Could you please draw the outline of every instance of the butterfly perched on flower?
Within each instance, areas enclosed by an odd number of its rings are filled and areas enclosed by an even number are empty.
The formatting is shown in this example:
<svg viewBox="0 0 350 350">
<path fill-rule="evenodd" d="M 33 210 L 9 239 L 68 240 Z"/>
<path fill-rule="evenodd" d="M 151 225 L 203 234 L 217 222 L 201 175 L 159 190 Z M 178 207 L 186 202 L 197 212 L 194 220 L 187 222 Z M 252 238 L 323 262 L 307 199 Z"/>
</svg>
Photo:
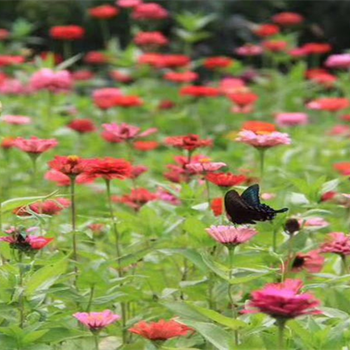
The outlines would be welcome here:
<svg viewBox="0 0 350 350">
<path fill-rule="evenodd" d="M 279 210 L 275 210 L 267 205 L 260 202 L 259 193 L 259 184 L 254 184 L 246 189 L 240 196 L 237 191 L 233 190 L 228 191 L 225 196 L 225 207 L 227 215 L 230 221 L 235 224 L 254 224 L 258 221 L 268 221 L 273 220 L 276 214 L 286 212 L 289 208 L 284 208 Z"/>
</svg>

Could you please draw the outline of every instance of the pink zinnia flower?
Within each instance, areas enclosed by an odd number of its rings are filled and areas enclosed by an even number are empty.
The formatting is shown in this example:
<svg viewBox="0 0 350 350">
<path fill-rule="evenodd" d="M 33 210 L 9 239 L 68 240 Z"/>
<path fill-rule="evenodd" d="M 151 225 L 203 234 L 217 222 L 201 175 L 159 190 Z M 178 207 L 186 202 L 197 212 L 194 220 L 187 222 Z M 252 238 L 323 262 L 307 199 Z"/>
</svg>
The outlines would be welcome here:
<svg viewBox="0 0 350 350">
<path fill-rule="evenodd" d="M 320 301 L 314 297 L 311 293 L 300 293 L 304 283 L 300 280 L 287 279 L 284 283 L 268 284 L 262 289 L 252 293 L 252 299 L 248 305 L 249 309 L 245 310 L 245 313 L 257 313 L 261 312 L 269 315 L 277 319 L 286 320 L 295 318 L 300 316 L 307 315 L 319 314 L 322 312 L 316 308 L 320 305 Z"/>
<path fill-rule="evenodd" d="M 275 118 L 277 124 L 281 127 L 287 127 L 291 126 L 304 125 L 308 124 L 308 115 L 304 113 L 278 113 Z"/>
<path fill-rule="evenodd" d="M 116 0 L 116 5 L 122 8 L 133 8 L 141 4 L 142 2 L 142 0 L 118 0 L 117 2 Z"/>
<path fill-rule="evenodd" d="M 248 130 L 241 130 L 238 134 L 236 141 L 240 142 L 245 143 L 252 146 L 257 148 L 264 149 L 278 146 L 283 145 L 288 145 L 292 142 L 288 134 L 275 131 L 276 132 L 264 133 L 256 133 L 252 131 Z"/>
<path fill-rule="evenodd" d="M 338 54 L 332 55 L 328 57 L 325 63 L 325 66 L 329 68 L 348 69 L 350 68 L 350 54 L 346 53 L 344 54 Z"/>
<path fill-rule="evenodd" d="M 20 137 L 14 140 L 14 147 L 18 148 L 24 152 L 31 154 L 37 154 L 37 155 L 52 149 L 56 147 L 58 143 L 56 139 L 40 139 L 36 137 L 32 137 L 29 139 L 25 139 Z"/>
<path fill-rule="evenodd" d="M 30 81 L 30 85 L 33 90 L 47 90 L 53 92 L 67 92 L 72 89 L 73 85 L 73 80 L 70 73 L 66 70 L 58 71 L 54 71 L 48 68 L 44 68 L 34 73 Z"/>
<path fill-rule="evenodd" d="M 85 313 L 87 312 L 79 313 L 75 313 L 73 316 L 80 322 L 89 328 L 92 332 L 96 332 L 112 324 L 121 319 L 121 316 L 114 314 L 110 310 L 106 310 L 102 312 L 95 312 Z"/>
<path fill-rule="evenodd" d="M 227 166 L 227 164 L 222 162 L 207 162 L 203 161 L 205 162 L 200 162 L 194 163 L 196 162 L 190 163 L 185 165 L 185 168 L 193 173 L 199 174 L 211 172 L 214 172 L 222 168 Z"/>
<path fill-rule="evenodd" d="M 322 270 L 325 260 L 325 258 L 318 253 L 321 253 L 317 250 L 313 251 L 311 251 L 307 253 L 299 253 L 291 260 L 287 261 L 284 265 L 284 267 L 285 267 L 289 266 L 292 272 L 297 272 L 305 270 L 309 272 L 310 273 L 318 273 Z"/>
<path fill-rule="evenodd" d="M 31 124 L 32 121 L 30 117 L 25 116 L 9 115 L 4 115 L 0 120 L 8 124 L 15 125 L 26 125 Z"/>
<path fill-rule="evenodd" d="M 218 226 L 212 226 L 206 229 L 207 233 L 211 236 L 218 242 L 225 245 L 230 246 L 235 246 L 244 243 L 248 241 L 258 233 L 255 229 L 243 227 L 239 228 L 236 228 L 232 226 L 227 226 L 222 225 Z"/>
<path fill-rule="evenodd" d="M 236 53 L 241 56 L 258 56 L 262 54 L 263 53 L 263 49 L 261 46 L 249 44 L 247 44 L 245 45 L 240 47 L 235 50 Z"/>
<path fill-rule="evenodd" d="M 329 226 L 329 222 L 320 217 L 315 217 L 313 218 L 307 219 L 303 219 L 299 220 L 299 224 L 304 228 L 308 228 L 310 229 L 314 228 L 319 229 Z"/>
<path fill-rule="evenodd" d="M 338 254 L 342 256 L 345 256 L 350 255 L 350 236 L 348 236 L 341 232 L 333 232 L 328 235 L 326 243 L 324 243 L 321 247 L 321 252 L 324 253 L 331 253 Z"/>
<path fill-rule="evenodd" d="M 119 143 L 136 139 L 137 138 L 141 138 L 146 137 L 157 132 L 159 130 L 156 128 L 151 128 L 143 132 L 140 132 L 140 128 L 129 124 L 124 123 L 120 124 L 112 123 L 110 124 L 103 124 L 104 131 L 102 135 L 105 140 L 112 143 Z"/>
<path fill-rule="evenodd" d="M 94 104 L 99 108 L 105 110 L 103 109 L 107 109 L 112 108 L 116 106 L 115 101 L 115 99 L 123 95 L 120 89 L 116 88 L 102 88 L 94 91 L 92 96 Z"/>
</svg>

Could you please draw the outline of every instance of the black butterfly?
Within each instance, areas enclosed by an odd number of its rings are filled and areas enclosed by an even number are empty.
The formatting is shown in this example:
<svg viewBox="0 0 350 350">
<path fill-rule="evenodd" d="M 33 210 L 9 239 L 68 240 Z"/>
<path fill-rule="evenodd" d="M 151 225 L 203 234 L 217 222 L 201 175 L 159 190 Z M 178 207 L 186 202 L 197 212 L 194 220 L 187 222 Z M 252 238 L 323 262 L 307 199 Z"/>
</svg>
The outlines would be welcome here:
<svg viewBox="0 0 350 350">
<path fill-rule="evenodd" d="M 286 212 L 289 208 L 284 208 L 279 210 L 275 210 L 265 204 L 260 204 L 259 193 L 259 186 L 260 185 L 256 184 L 248 187 L 240 196 L 237 191 L 233 190 L 228 191 L 225 196 L 225 207 L 227 215 L 230 221 L 235 224 L 254 224 L 258 221 L 264 221 L 273 220 L 277 213 L 281 213 Z"/>
</svg>

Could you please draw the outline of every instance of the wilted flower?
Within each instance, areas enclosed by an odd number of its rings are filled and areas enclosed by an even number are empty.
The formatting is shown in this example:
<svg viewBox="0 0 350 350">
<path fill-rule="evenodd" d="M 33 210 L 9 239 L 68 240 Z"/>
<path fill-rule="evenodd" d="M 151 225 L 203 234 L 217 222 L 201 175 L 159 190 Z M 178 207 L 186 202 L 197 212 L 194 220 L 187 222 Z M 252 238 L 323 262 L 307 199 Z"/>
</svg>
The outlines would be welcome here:
<svg viewBox="0 0 350 350">
<path fill-rule="evenodd" d="M 249 228 L 244 227 L 236 228 L 232 226 L 227 226 L 222 225 L 218 226 L 212 226 L 206 229 L 207 233 L 211 236 L 218 242 L 225 245 L 230 246 L 235 246 L 239 245 L 248 241 L 258 233 L 255 229 Z"/>
</svg>

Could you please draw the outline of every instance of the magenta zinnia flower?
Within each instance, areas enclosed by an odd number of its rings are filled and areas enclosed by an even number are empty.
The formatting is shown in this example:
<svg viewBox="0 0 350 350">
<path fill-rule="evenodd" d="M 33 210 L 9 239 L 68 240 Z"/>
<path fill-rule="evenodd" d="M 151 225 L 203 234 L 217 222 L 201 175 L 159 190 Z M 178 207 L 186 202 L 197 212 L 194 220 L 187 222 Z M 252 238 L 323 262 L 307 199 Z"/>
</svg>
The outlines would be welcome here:
<svg viewBox="0 0 350 350">
<path fill-rule="evenodd" d="M 86 326 L 93 332 L 99 331 L 104 328 L 108 326 L 121 319 L 121 316 L 114 314 L 109 310 L 106 310 L 102 312 L 95 312 L 85 313 L 87 312 L 79 313 L 75 313 L 73 316 L 80 322 Z"/>
<path fill-rule="evenodd" d="M 241 130 L 238 134 L 236 141 L 248 144 L 256 148 L 263 149 L 274 147 L 282 145 L 288 145 L 292 142 L 288 134 L 275 131 L 267 133 L 256 133 L 250 130 Z"/>
<path fill-rule="evenodd" d="M 212 226 L 206 229 L 207 233 L 213 237 L 216 241 L 222 244 L 230 246 L 235 246 L 244 243 L 248 241 L 258 233 L 255 229 L 242 227 L 240 228 L 236 228 L 232 226 L 227 226 L 222 225 L 218 226 Z"/>
<path fill-rule="evenodd" d="M 322 312 L 316 308 L 320 305 L 320 301 L 314 297 L 311 293 L 300 293 L 303 286 L 303 282 L 300 280 L 287 279 L 284 283 L 268 284 L 262 289 L 252 293 L 252 299 L 248 305 L 249 309 L 245 309 L 244 313 L 264 313 L 270 315 L 270 316 L 280 320 L 286 320 L 295 318 L 300 316 L 307 315 L 319 314 Z"/>
</svg>

